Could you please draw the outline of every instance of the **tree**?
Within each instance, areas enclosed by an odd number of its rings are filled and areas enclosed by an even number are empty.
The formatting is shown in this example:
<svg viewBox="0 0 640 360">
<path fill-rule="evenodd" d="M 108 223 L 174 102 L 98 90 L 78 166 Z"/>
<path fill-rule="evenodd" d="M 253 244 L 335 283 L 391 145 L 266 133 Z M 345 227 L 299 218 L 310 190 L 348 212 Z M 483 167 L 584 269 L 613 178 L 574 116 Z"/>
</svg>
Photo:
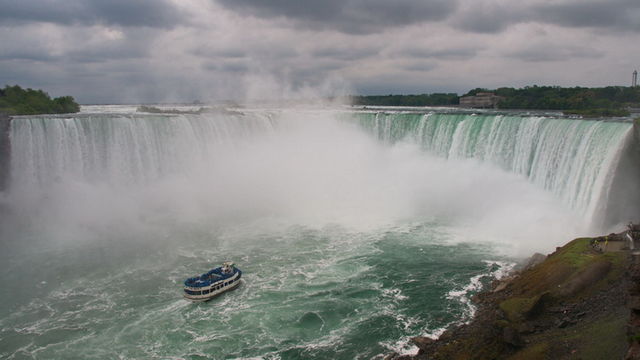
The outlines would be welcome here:
<svg viewBox="0 0 640 360">
<path fill-rule="evenodd" d="M 56 98 L 52 100 L 48 94 L 41 90 L 35 90 L 30 88 L 24 89 L 17 85 L 11 86 L 6 85 L 5 88 L 0 90 L 0 111 L 15 115 L 27 115 L 53 113 L 74 113 L 80 110 L 79 104 L 77 104 L 72 96 L 65 96 Z"/>
</svg>

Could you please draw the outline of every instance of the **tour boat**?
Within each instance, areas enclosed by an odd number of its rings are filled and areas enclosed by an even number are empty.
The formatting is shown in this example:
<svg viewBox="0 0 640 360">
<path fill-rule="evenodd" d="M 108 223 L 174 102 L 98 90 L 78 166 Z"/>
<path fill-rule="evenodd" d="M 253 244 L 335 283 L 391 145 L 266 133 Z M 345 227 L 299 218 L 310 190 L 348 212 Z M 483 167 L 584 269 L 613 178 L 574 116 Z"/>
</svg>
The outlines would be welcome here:
<svg viewBox="0 0 640 360">
<path fill-rule="evenodd" d="M 202 275 L 189 278 L 184 281 L 184 297 L 195 302 L 206 301 L 211 299 L 225 292 L 236 288 L 240 283 L 242 273 L 240 269 L 236 268 L 233 262 L 224 262 L 221 267 L 217 267 Z"/>
</svg>

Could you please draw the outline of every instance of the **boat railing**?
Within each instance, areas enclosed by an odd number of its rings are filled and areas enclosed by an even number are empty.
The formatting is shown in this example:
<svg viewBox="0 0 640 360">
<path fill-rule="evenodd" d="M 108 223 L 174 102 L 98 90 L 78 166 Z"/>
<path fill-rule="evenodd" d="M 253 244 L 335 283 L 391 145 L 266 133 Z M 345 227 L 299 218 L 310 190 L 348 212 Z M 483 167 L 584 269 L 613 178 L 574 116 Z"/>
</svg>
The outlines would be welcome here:
<svg viewBox="0 0 640 360">
<path fill-rule="evenodd" d="M 200 288 L 210 286 L 210 285 L 219 281 L 231 278 L 237 273 L 239 274 L 240 270 L 236 269 L 235 273 L 227 274 L 219 274 L 210 272 L 197 277 L 188 278 L 188 279 L 184 281 L 184 286 L 192 288 Z"/>
</svg>

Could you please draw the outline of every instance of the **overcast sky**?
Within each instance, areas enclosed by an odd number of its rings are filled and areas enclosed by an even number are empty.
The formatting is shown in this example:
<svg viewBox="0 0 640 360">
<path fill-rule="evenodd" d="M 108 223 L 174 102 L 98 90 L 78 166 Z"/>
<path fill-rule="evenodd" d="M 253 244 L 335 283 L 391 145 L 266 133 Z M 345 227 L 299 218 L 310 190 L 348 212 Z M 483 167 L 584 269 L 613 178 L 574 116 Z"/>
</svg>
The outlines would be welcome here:
<svg viewBox="0 0 640 360">
<path fill-rule="evenodd" d="M 640 0 L 254 0 L 0 0 L 0 85 L 13 84 L 46 90 L 53 96 L 72 95 L 82 103 L 111 103 L 156 102 L 303 96 L 347 93 L 368 94 L 451 92 L 463 93 L 472 88 L 534 85 L 587 86 L 630 85 L 632 71 L 640 68 Z"/>
</svg>

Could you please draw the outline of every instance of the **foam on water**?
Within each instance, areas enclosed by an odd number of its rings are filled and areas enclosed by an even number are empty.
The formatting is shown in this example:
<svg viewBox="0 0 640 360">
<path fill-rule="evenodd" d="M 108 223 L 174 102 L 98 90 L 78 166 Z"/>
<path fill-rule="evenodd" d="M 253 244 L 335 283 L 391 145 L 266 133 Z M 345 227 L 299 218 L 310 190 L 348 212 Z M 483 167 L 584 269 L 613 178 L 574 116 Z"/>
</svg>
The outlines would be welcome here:
<svg viewBox="0 0 640 360">
<path fill-rule="evenodd" d="M 471 297 L 486 287 L 486 282 L 494 279 L 498 280 L 511 273 L 516 264 L 517 263 L 512 262 L 496 261 L 482 260 L 487 266 L 486 272 L 471 277 L 470 282 L 461 289 L 457 290 L 455 289 L 448 292 L 447 297 L 448 299 L 458 301 L 466 307 L 464 317 L 459 322 L 467 322 L 472 319 L 476 312 L 477 308 L 473 303 Z"/>
<path fill-rule="evenodd" d="M 424 330 L 427 323 L 441 327 L 456 317 L 456 306 L 448 308 L 420 300 L 420 294 L 432 285 L 428 277 L 441 277 L 428 268 L 418 272 L 425 260 L 424 254 L 410 250 L 419 246 L 427 250 L 431 247 L 429 236 L 423 229 L 396 232 L 388 229 L 367 234 L 347 232 L 333 228 L 322 230 L 294 228 L 277 235 L 269 248 L 256 246 L 255 240 L 263 235 L 253 234 L 254 243 L 248 245 L 245 231 L 241 240 L 230 233 L 223 236 L 228 239 L 217 250 L 232 258 L 243 254 L 245 260 L 239 263 L 246 275 L 245 282 L 240 288 L 209 303 L 192 304 L 180 298 L 180 279 L 206 267 L 212 254 L 198 254 L 199 240 L 185 239 L 178 253 L 169 248 L 146 253 L 146 257 L 122 268 L 97 269 L 56 284 L 57 288 L 43 296 L 30 299 L 28 294 L 21 294 L 24 305 L 18 306 L 13 314 L 2 319 L 2 329 L 15 329 L 24 338 L 36 337 L 44 343 L 33 342 L 20 348 L 4 343 L 1 348 L 12 350 L 2 353 L 7 356 L 29 353 L 51 356 L 74 356 L 90 349 L 99 357 L 118 354 L 128 358 L 163 357 L 168 358 L 199 354 L 215 358 L 279 357 L 332 358 L 367 358 L 386 351 L 392 344 Z M 460 248 L 461 264 L 473 265 L 474 254 Z M 436 321 L 423 311 L 426 305 L 448 318 Z M 447 291 L 433 289 L 434 298 L 444 298 Z M 441 245 L 433 251 L 453 251 L 456 247 Z M 478 272 L 485 266 L 478 258 L 475 266 Z M 409 240 L 406 244 L 397 243 L 397 237 Z M 465 275 L 461 274 L 456 281 L 465 282 Z M 130 261 L 141 254 L 131 254 Z M 54 341 L 61 335 L 63 342 Z M 87 331 L 95 336 L 86 337 Z"/>
</svg>

